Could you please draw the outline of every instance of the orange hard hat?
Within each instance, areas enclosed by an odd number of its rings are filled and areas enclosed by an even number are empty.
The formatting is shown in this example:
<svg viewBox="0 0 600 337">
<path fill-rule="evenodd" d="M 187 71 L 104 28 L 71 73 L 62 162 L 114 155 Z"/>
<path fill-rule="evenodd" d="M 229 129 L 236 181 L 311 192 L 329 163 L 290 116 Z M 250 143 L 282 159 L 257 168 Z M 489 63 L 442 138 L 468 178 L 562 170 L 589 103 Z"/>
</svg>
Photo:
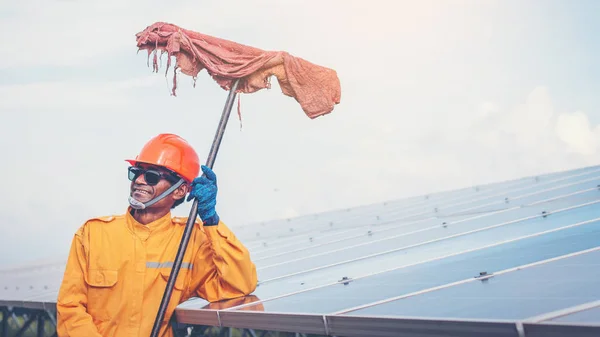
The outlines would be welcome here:
<svg viewBox="0 0 600 337">
<path fill-rule="evenodd" d="M 198 176 L 200 169 L 199 157 L 189 143 L 179 136 L 172 134 L 161 134 L 149 140 L 142 149 L 135 159 L 131 159 L 125 160 L 132 165 L 139 163 L 151 164 L 165 167 L 175 172 L 189 183 Z"/>
</svg>

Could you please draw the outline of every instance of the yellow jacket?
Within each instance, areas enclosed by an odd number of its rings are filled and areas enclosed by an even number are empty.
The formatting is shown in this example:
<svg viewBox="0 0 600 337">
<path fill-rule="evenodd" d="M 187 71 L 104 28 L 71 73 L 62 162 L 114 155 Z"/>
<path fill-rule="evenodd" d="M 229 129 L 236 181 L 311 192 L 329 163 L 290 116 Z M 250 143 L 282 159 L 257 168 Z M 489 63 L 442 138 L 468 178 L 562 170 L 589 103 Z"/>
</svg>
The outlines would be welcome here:
<svg viewBox="0 0 600 337">
<path fill-rule="evenodd" d="M 170 213 L 150 224 L 142 225 L 131 216 L 129 210 L 123 215 L 91 219 L 78 229 L 73 239 L 62 283 L 57 300 L 57 334 L 61 337 L 149 337 L 185 227 L 187 218 L 172 218 Z M 222 221 L 216 226 L 202 226 L 201 222 L 197 221 L 188 245 L 161 328 L 160 336 L 173 336 L 168 323 L 176 306 L 187 299 L 197 296 L 211 302 L 248 295 L 255 290 L 257 283 L 256 267 L 250 259 L 249 252 Z"/>
</svg>

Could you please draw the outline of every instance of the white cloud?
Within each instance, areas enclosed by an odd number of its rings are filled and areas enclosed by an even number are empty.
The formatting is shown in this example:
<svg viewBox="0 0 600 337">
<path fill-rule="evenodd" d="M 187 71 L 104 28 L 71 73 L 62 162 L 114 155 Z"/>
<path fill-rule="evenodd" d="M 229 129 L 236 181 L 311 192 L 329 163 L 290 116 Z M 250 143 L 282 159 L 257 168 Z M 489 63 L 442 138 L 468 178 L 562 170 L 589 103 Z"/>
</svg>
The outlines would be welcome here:
<svg viewBox="0 0 600 337">
<path fill-rule="evenodd" d="M 490 117 L 494 115 L 500 111 L 500 107 L 495 103 L 491 102 L 488 101 L 481 104 L 478 116 L 482 118 Z"/>
<path fill-rule="evenodd" d="M 429 124 L 410 124 L 419 130 L 421 137 L 407 136 L 400 132 L 385 132 L 394 128 L 382 126 L 381 133 L 364 128 L 364 134 L 356 140 L 362 154 L 359 161 L 352 153 L 327 160 L 322 169 L 329 174 L 326 179 L 341 195 L 345 195 L 344 202 L 359 204 L 363 200 L 384 200 L 400 195 L 407 196 L 425 193 L 434 190 L 442 190 L 518 178 L 523 176 L 568 169 L 600 163 L 600 149 L 597 145 L 600 126 L 591 127 L 585 114 L 580 112 L 573 114 L 556 112 L 547 88 L 541 86 L 533 89 L 525 98 L 524 102 L 508 108 L 501 108 L 498 104 L 488 101 L 471 110 L 462 110 L 439 116 L 440 122 Z M 354 170 L 342 171 L 342 167 L 352 167 Z M 342 202 L 335 205 L 342 207 Z"/>
<path fill-rule="evenodd" d="M 561 114 L 557 119 L 556 126 L 556 133 L 561 140 L 569 146 L 569 150 L 583 156 L 590 156 L 598 154 L 598 147 L 600 144 L 600 125 L 592 127 L 586 114 L 580 111 L 576 111 L 578 112 Z"/>
</svg>

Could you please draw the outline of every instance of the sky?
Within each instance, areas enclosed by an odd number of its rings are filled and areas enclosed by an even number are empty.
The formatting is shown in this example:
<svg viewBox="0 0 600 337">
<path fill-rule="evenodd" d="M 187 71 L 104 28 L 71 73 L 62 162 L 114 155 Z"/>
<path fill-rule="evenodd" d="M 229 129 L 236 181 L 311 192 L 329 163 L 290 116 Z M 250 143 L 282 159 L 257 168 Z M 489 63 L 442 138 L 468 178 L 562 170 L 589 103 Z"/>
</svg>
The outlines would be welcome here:
<svg viewBox="0 0 600 337">
<path fill-rule="evenodd" d="M 596 18 L 600 2 L 592 0 L 497 0 L 356 1 L 352 0 L 142 1 L 25 0 L 0 3 L 0 138 L 2 189 L 0 215 L 0 268 L 66 255 L 74 232 L 89 218 L 125 212 L 129 187 L 126 158 L 133 158 L 147 140 L 160 133 L 176 133 L 189 141 L 203 159 L 207 156 L 227 94 L 203 71 L 193 88 L 191 78 L 180 75 L 176 98 L 170 95 L 171 77 L 147 67 L 147 55 L 136 50 L 135 34 L 158 20 L 267 50 L 282 50 L 337 71 L 342 86 L 341 103 L 328 115 L 311 121 L 293 98 L 283 95 L 275 79 L 271 89 L 241 96 L 242 125 L 233 112 L 214 167 L 219 186 L 217 212 L 230 227 L 360 205 L 598 164 L 600 160 L 600 63 L 600 23 Z M 188 215 L 190 202 L 173 211 L 176 216 Z"/>
</svg>

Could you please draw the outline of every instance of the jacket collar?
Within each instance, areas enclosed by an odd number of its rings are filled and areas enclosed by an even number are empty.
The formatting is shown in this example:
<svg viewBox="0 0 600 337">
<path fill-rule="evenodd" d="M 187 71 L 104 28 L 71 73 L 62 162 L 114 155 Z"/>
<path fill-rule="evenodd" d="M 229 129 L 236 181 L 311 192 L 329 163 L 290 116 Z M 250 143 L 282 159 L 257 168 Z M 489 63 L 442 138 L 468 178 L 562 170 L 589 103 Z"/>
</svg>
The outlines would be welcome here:
<svg viewBox="0 0 600 337">
<path fill-rule="evenodd" d="M 138 222 L 132 215 L 132 208 L 128 207 L 125 215 L 126 217 L 127 227 L 134 233 L 142 239 L 146 239 L 150 234 L 164 230 L 169 228 L 172 224 L 171 212 L 169 212 L 162 217 L 152 222 L 145 225 Z"/>
</svg>

